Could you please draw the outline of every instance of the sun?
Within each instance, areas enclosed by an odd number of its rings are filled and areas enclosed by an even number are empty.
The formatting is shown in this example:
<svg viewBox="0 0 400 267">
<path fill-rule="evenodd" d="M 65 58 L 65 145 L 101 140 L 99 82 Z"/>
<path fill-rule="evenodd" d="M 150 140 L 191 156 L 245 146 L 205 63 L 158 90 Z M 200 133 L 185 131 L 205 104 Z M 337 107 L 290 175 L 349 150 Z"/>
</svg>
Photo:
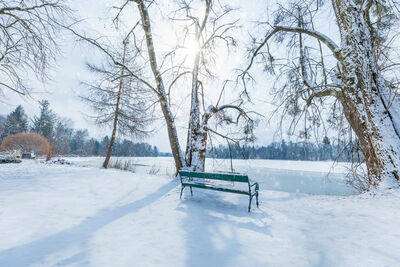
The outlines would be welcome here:
<svg viewBox="0 0 400 267">
<path fill-rule="evenodd" d="M 195 38 L 188 38 L 185 42 L 184 48 L 185 48 L 187 56 L 190 57 L 195 57 L 195 56 L 200 50 L 201 49 L 199 44 L 196 40 Z"/>
</svg>

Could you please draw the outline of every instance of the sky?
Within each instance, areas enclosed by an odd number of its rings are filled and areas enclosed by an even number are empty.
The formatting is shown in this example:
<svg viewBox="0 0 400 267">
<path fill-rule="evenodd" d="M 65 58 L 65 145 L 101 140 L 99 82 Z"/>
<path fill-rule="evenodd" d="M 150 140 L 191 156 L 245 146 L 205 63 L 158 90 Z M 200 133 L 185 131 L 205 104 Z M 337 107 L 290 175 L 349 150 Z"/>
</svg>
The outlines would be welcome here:
<svg viewBox="0 0 400 267">
<path fill-rule="evenodd" d="M 74 128 L 87 128 L 91 137 L 99 138 L 111 133 L 110 129 L 97 127 L 87 116 L 93 113 L 90 108 L 80 100 L 80 96 L 85 94 L 87 89 L 81 82 L 91 78 L 90 74 L 85 67 L 85 62 L 96 62 L 101 58 L 94 48 L 76 40 L 73 36 L 65 34 L 60 46 L 62 53 L 50 73 L 51 79 L 44 84 L 34 80 L 30 81 L 31 85 L 35 88 L 30 97 L 22 97 L 5 91 L 5 96 L 0 103 L 0 114 L 6 114 L 13 110 L 17 105 L 21 104 L 29 115 L 38 114 L 39 110 L 38 100 L 48 99 L 52 109 L 62 117 L 71 119 L 74 123 Z M 232 78 L 234 74 L 232 69 L 243 65 L 247 59 L 244 55 L 245 48 L 249 45 L 249 40 L 246 27 L 254 25 L 255 19 L 265 17 L 268 12 L 267 1 L 256 0 L 248 1 L 237 0 L 228 2 L 233 6 L 240 7 L 236 14 L 240 20 L 240 24 L 247 25 L 240 29 L 240 34 L 244 37 L 239 40 L 239 48 L 229 54 L 222 52 L 218 54 L 218 62 L 216 66 L 216 71 L 220 79 L 210 84 L 208 96 L 211 104 L 219 94 L 223 78 Z M 108 0 L 89 0 L 85 1 L 71 0 L 71 6 L 77 17 L 86 19 L 77 27 L 91 36 L 101 35 L 110 36 L 115 34 L 114 30 L 110 25 L 110 14 L 112 14 L 112 6 Z M 251 90 L 253 104 L 248 107 L 268 117 L 272 111 L 270 89 L 274 80 L 266 77 L 261 71 L 256 72 L 257 79 Z M 150 10 L 153 22 L 154 33 L 157 38 L 156 49 L 162 50 L 175 42 L 174 32 L 171 32 L 171 25 L 166 25 L 158 10 Z M 187 120 L 184 109 L 188 110 L 187 102 L 189 95 L 189 90 L 180 88 L 175 94 L 177 106 L 181 104 L 176 120 L 179 137 L 183 145 L 185 140 Z M 258 145 L 268 144 L 272 141 L 282 139 L 277 134 L 276 124 L 267 122 L 260 117 L 260 121 L 255 133 Z M 152 136 L 143 140 L 159 147 L 160 151 L 170 152 L 166 129 L 161 119 L 152 126 L 156 130 Z M 126 13 L 125 20 L 130 21 L 138 18 L 138 14 L 132 11 L 132 15 Z M 226 97 L 229 102 L 229 94 L 235 95 L 239 92 L 233 88 Z M 169 6 L 168 1 L 161 1 L 161 5 Z M 115 6 L 119 5 L 122 1 L 115 1 Z"/>
</svg>

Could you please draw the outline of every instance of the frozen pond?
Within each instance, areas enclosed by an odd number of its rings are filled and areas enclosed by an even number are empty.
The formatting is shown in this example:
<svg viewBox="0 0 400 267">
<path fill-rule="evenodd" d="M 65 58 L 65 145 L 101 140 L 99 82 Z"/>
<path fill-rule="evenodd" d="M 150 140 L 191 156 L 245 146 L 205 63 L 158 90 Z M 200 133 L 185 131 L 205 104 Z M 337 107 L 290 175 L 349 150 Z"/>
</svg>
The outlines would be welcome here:
<svg viewBox="0 0 400 267">
<path fill-rule="evenodd" d="M 356 190 L 346 184 L 345 179 L 348 164 L 344 163 L 337 164 L 333 168 L 333 162 L 288 161 L 280 160 L 233 160 L 233 167 L 235 172 L 245 173 L 249 175 L 250 179 L 257 181 L 263 190 L 272 190 L 289 192 L 294 193 L 303 193 L 319 195 L 348 195 L 357 194 Z M 135 165 L 135 172 L 151 172 L 157 174 L 166 174 L 172 176 L 174 172 L 174 166 L 173 159 L 165 157 L 148 158 L 131 157 L 133 158 L 118 158 L 122 160 L 131 160 Z M 206 166 L 206 171 L 230 171 L 230 160 L 222 159 L 207 159 Z M 96 157 L 89 157 L 87 158 L 69 158 L 68 160 L 82 166 L 90 166 L 94 167 L 101 166 L 104 158 Z"/>
<path fill-rule="evenodd" d="M 344 180 L 344 174 L 320 172 L 308 171 L 300 171 L 268 168 L 262 167 L 258 167 L 253 169 L 248 170 L 247 174 L 252 178 L 259 182 L 261 188 L 289 192 L 294 192 L 323 195 L 347 195 L 356 194 L 357 192 L 346 184 Z"/>
<path fill-rule="evenodd" d="M 346 184 L 345 179 L 347 168 L 346 164 L 342 164 L 333 168 L 333 162 L 316 162 L 273 160 L 233 160 L 233 169 L 238 172 L 245 173 L 252 179 L 256 181 L 260 184 L 260 188 L 270 190 L 321 195 L 349 195 L 358 193 L 355 189 Z M 222 169 L 226 170 L 230 170 L 230 160 L 225 160 L 222 164 L 219 162 L 210 165 L 211 171 L 217 171 Z"/>
</svg>

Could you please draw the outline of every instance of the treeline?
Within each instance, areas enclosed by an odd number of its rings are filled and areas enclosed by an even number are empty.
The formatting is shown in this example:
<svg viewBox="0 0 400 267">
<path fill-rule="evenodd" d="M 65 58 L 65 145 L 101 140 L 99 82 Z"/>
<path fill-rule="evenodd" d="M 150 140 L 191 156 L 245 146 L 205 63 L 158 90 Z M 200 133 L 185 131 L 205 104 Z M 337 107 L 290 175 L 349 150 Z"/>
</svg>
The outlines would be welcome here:
<svg viewBox="0 0 400 267">
<path fill-rule="evenodd" d="M 0 142 L 6 137 L 23 132 L 32 132 L 37 133 L 46 138 L 51 144 L 53 155 L 66 155 L 89 156 L 105 156 L 107 151 L 110 140 L 108 136 L 98 140 L 89 136 L 88 130 L 84 129 L 74 129 L 72 121 L 68 119 L 58 116 L 54 111 L 50 109 L 50 103 L 46 100 L 39 101 L 40 109 L 40 115 L 31 117 L 26 114 L 21 104 L 16 109 L 6 116 L 0 115 Z M 158 156 L 158 147 L 145 143 L 135 143 L 127 139 L 119 140 L 117 139 L 113 149 L 112 155 L 117 156 Z"/>
<path fill-rule="evenodd" d="M 35 132 L 46 138 L 51 143 L 53 155 L 98 156 L 105 156 L 110 143 L 110 139 L 107 135 L 99 140 L 89 136 L 88 130 L 84 129 L 74 129 L 72 121 L 58 116 L 54 111 L 50 109 L 50 103 L 46 100 L 39 101 L 40 107 L 40 115 L 29 118 L 21 105 L 9 114 L 5 116 L 0 115 L 0 142 L 5 137 L 22 132 Z M 349 161 L 362 161 L 363 157 L 360 149 L 360 145 L 357 141 L 349 142 L 331 140 L 326 136 L 321 143 L 303 142 L 295 142 L 282 140 L 281 142 L 274 142 L 266 146 L 248 146 L 240 147 L 235 145 L 225 146 L 221 145 L 207 151 L 207 157 L 243 159 L 269 159 L 292 160 L 324 161 L 326 160 Z M 172 156 L 171 153 L 160 153 L 157 147 L 146 143 L 136 143 L 126 139 L 119 139 L 117 138 L 113 147 L 112 156 L 125 156 L 129 157 L 136 156 L 140 157 L 153 156 Z"/>
<path fill-rule="evenodd" d="M 114 142 L 114 144 L 112 152 L 112 156 L 133 157 L 147 157 L 151 156 L 153 157 L 157 157 L 159 153 L 158 148 L 147 143 L 135 143 L 129 140 L 125 139 L 121 140 L 117 138 Z M 83 156 L 105 156 L 110 142 L 110 138 L 106 135 L 100 142 L 94 138 L 88 139 L 83 144 L 83 149 L 80 151 L 79 149 L 75 150 L 72 154 Z"/>
<path fill-rule="evenodd" d="M 247 159 L 268 159 L 291 160 L 322 161 L 330 160 L 337 161 L 344 161 L 348 162 L 352 161 L 357 162 L 361 162 L 363 159 L 359 142 L 357 141 L 350 142 L 340 141 L 331 142 L 329 138 L 325 136 L 322 143 L 300 142 L 287 142 L 283 140 L 280 142 L 274 142 L 267 146 L 247 146 L 241 147 L 233 145 L 229 146 L 218 146 L 208 152 L 208 157 L 222 158 Z"/>
</svg>

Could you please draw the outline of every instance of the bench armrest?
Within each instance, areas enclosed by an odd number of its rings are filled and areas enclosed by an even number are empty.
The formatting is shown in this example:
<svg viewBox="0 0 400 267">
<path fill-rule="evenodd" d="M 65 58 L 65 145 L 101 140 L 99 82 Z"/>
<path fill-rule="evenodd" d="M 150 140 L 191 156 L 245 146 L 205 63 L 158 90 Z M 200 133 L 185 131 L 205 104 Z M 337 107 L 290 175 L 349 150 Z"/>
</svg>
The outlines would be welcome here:
<svg viewBox="0 0 400 267">
<path fill-rule="evenodd" d="M 255 186 L 255 190 L 258 191 L 259 189 L 259 184 L 256 182 L 255 182 L 249 186 L 251 187 Z"/>
</svg>

